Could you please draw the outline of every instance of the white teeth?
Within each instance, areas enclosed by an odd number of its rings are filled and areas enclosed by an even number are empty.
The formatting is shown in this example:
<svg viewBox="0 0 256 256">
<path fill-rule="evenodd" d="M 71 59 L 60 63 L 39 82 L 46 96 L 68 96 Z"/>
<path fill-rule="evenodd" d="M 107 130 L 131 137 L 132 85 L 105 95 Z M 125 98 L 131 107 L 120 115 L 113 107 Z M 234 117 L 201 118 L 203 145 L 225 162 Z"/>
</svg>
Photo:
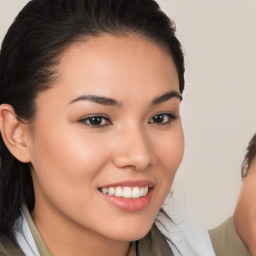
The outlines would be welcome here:
<svg viewBox="0 0 256 256">
<path fill-rule="evenodd" d="M 115 189 L 112 187 L 111 186 L 108 190 L 108 194 L 110 195 L 114 195 L 115 193 Z"/>
<path fill-rule="evenodd" d="M 104 194 L 108 194 L 108 188 L 103 188 L 102 191 Z"/>
<path fill-rule="evenodd" d="M 144 196 L 144 188 L 140 188 L 140 197 Z"/>
<path fill-rule="evenodd" d="M 115 194 L 113 194 L 117 197 L 122 197 L 122 191 L 121 187 L 117 187 L 115 190 Z"/>
<path fill-rule="evenodd" d="M 129 198 L 133 198 L 135 199 L 141 197 L 146 196 L 148 192 L 148 186 L 142 187 L 125 187 L 121 188 L 119 185 L 119 187 L 115 187 L 103 188 L 100 190 L 102 193 L 118 197 Z"/>
<path fill-rule="evenodd" d="M 132 191 L 130 187 L 125 187 L 122 192 L 123 192 L 123 197 L 126 198 L 131 198 L 132 194 Z"/>
<path fill-rule="evenodd" d="M 140 191 L 138 187 L 134 187 L 132 191 L 132 198 L 139 198 L 140 196 Z"/>
</svg>

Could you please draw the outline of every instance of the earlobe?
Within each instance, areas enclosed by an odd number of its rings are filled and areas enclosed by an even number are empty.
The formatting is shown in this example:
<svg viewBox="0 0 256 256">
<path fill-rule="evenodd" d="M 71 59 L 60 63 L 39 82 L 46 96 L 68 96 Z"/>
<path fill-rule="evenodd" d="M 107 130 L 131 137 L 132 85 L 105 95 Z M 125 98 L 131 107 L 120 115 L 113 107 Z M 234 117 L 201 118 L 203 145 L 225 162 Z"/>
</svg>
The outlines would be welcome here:
<svg viewBox="0 0 256 256">
<path fill-rule="evenodd" d="M 25 163 L 30 162 L 30 157 L 28 147 L 28 125 L 23 123 L 19 121 L 12 106 L 8 104 L 4 104 L 0 105 L 0 131 L 5 144 L 14 157 L 18 159 L 20 161 Z"/>
</svg>

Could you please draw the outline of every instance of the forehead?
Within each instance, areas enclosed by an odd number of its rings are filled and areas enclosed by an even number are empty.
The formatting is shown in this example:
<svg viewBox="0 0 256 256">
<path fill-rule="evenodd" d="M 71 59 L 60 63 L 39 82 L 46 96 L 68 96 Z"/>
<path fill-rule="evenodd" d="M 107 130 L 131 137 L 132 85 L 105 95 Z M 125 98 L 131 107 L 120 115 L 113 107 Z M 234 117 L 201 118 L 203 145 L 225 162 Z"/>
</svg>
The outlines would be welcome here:
<svg viewBox="0 0 256 256">
<path fill-rule="evenodd" d="M 170 62 L 171 66 L 174 64 L 171 55 L 167 49 L 160 43 L 155 42 L 139 36 L 135 34 L 116 35 L 108 34 L 103 34 L 96 37 L 85 37 L 77 42 L 73 44 L 67 49 L 62 57 L 62 62 L 63 66 L 71 62 L 73 58 L 80 54 L 84 55 L 86 54 L 88 59 L 97 61 L 99 60 L 102 61 L 105 59 L 105 61 L 114 61 L 125 64 L 129 63 L 134 63 L 134 61 L 138 61 L 140 56 L 144 56 L 145 60 L 143 64 L 147 66 L 152 62 L 147 63 L 146 60 L 150 59 L 152 60 L 151 56 L 155 58 L 154 61 L 155 65 L 163 64 L 163 61 Z M 170 68 L 168 64 L 167 69 Z"/>
<path fill-rule="evenodd" d="M 60 71 L 65 70 L 64 76 L 82 69 L 85 71 L 92 68 L 103 73 L 108 71 L 116 65 L 115 68 L 119 67 L 118 73 L 132 77 L 132 71 L 134 71 L 133 67 L 135 66 L 141 70 L 156 71 L 160 73 L 167 73 L 171 70 L 176 69 L 170 54 L 160 44 L 147 40 L 135 35 L 119 36 L 104 34 L 98 37 L 92 37 L 78 43 L 73 44 L 66 52 L 62 58 Z"/>
<path fill-rule="evenodd" d="M 58 95 L 62 95 L 64 99 L 69 101 L 73 98 L 75 98 L 81 94 L 94 94 L 113 97 L 121 101 L 129 97 L 131 98 L 136 96 L 140 97 L 147 92 L 147 96 L 151 99 L 172 90 L 179 92 L 179 85 L 177 71 L 170 55 L 164 48 L 155 43 L 134 35 L 118 36 L 106 34 L 98 37 L 87 38 L 83 41 L 81 41 L 70 46 L 63 55 L 58 68 L 59 77 L 52 88 L 59 90 Z"/>
</svg>

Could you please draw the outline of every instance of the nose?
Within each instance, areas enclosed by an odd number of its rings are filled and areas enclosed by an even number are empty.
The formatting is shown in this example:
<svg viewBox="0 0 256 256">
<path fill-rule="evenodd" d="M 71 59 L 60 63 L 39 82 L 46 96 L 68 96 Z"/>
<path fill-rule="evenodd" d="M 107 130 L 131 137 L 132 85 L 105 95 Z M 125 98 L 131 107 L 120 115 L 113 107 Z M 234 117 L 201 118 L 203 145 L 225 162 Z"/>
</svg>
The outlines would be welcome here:
<svg viewBox="0 0 256 256">
<path fill-rule="evenodd" d="M 150 166 L 154 165 L 156 160 L 155 157 L 152 144 L 149 138 L 144 130 L 140 128 L 131 128 L 124 131 L 120 132 L 116 139 L 115 147 L 115 151 L 113 159 L 115 165 L 119 168 L 130 168 L 134 170 L 139 171 L 144 170 Z"/>
</svg>

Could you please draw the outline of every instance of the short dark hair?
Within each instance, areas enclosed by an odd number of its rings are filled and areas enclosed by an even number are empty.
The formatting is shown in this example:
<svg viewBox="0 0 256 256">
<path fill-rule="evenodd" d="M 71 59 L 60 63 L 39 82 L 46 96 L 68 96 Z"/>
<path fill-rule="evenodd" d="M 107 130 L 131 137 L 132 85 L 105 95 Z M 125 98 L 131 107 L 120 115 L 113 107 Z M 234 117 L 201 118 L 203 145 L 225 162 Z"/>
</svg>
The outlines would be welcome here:
<svg viewBox="0 0 256 256">
<path fill-rule="evenodd" d="M 117 35 L 135 34 L 156 43 L 167 50 L 174 62 L 178 73 L 180 94 L 184 88 L 184 58 L 181 45 L 175 35 L 175 25 L 160 9 L 157 3 L 153 0 L 31 0 L 23 9 L 10 27 L 3 41 L 0 56 L 0 104 L 6 103 L 12 105 L 19 120 L 32 122 L 36 112 L 35 99 L 39 93 L 50 88 L 58 74 L 56 68 L 65 50 L 74 43 L 88 37 L 95 37 L 105 33 Z M 1 136 L 0 137 L 0 230 L 11 236 L 13 223 L 20 214 L 19 208 L 24 201 L 31 211 L 34 206 L 34 195 L 33 184 L 29 164 L 20 162 L 14 158 L 5 145 Z"/>
<path fill-rule="evenodd" d="M 244 161 L 243 161 L 242 165 L 241 174 L 243 180 L 248 174 L 248 172 L 250 168 L 256 157 L 256 134 L 254 134 L 254 135 L 250 141 L 247 148 Z"/>
</svg>

